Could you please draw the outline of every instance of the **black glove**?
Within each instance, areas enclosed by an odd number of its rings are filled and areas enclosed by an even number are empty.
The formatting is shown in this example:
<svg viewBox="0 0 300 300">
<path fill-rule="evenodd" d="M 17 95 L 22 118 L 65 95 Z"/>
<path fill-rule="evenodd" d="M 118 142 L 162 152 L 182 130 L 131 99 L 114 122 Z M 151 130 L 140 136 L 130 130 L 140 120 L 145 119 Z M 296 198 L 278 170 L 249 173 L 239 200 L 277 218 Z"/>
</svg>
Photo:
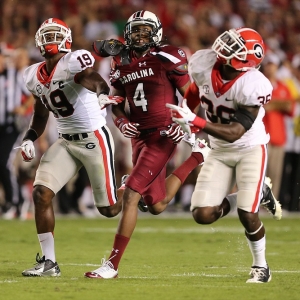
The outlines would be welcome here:
<svg viewBox="0 0 300 300">
<path fill-rule="evenodd" d="M 125 47 L 125 45 L 121 42 L 115 39 L 111 39 L 109 40 L 97 40 L 93 42 L 92 47 L 94 51 L 98 56 L 103 57 L 115 56 L 119 54 Z"/>
</svg>

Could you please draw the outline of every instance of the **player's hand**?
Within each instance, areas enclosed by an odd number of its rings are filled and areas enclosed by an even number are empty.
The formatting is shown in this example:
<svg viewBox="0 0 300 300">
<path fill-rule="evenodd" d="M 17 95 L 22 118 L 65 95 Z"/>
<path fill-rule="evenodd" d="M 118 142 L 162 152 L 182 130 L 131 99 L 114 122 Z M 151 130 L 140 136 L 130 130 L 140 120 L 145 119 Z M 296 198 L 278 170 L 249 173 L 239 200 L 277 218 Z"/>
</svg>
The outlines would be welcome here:
<svg viewBox="0 0 300 300">
<path fill-rule="evenodd" d="M 191 135 L 191 130 L 190 126 L 194 124 L 191 123 L 195 120 L 196 116 L 188 107 L 186 103 L 186 99 L 183 99 L 182 106 L 182 107 L 176 105 L 170 104 L 166 104 L 166 106 L 171 109 L 170 110 L 172 118 L 173 121 L 180 125 L 183 131 L 189 133 L 187 134 Z"/>
<path fill-rule="evenodd" d="M 140 130 L 139 132 L 137 128 L 139 125 L 138 123 L 132 123 L 128 121 L 128 120 L 124 118 L 120 118 L 117 122 L 117 124 L 116 124 L 119 129 L 124 136 L 124 137 L 129 138 L 135 138 L 139 136 L 140 134 Z"/>
<path fill-rule="evenodd" d="M 166 136 L 172 140 L 174 144 L 178 144 L 183 138 L 185 133 L 184 132 L 179 124 L 175 123 L 171 125 L 170 129 L 166 131 Z"/>
<path fill-rule="evenodd" d="M 100 94 L 98 97 L 98 101 L 101 109 L 103 109 L 107 107 L 107 106 L 113 104 L 111 105 L 116 105 L 124 101 L 124 98 L 120 96 L 109 96 L 104 94 Z"/>
<path fill-rule="evenodd" d="M 28 162 L 30 162 L 35 156 L 35 150 L 33 142 L 30 140 L 27 140 L 23 141 L 22 145 L 18 147 L 14 148 L 15 149 L 21 148 L 21 154 L 23 158 L 23 161 Z"/>
</svg>

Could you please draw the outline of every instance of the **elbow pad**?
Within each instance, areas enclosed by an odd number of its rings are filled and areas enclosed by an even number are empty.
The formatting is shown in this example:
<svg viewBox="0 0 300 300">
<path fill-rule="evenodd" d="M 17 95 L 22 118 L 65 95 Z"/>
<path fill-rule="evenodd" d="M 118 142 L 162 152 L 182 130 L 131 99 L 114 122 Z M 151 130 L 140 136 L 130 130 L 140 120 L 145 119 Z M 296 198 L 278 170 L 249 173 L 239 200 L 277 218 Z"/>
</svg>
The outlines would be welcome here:
<svg viewBox="0 0 300 300">
<path fill-rule="evenodd" d="M 231 118 L 231 122 L 237 122 L 241 124 L 245 129 L 247 131 L 251 128 L 255 120 L 255 117 L 247 110 L 243 108 L 239 108 Z"/>
</svg>

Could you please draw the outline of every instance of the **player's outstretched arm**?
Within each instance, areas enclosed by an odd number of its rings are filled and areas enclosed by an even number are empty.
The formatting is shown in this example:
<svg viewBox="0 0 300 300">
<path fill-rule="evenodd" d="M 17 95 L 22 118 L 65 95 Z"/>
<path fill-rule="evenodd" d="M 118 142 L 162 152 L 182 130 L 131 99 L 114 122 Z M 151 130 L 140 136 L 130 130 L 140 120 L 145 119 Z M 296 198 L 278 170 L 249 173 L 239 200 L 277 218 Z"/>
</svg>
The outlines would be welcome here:
<svg viewBox="0 0 300 300">
<path fill-rule="evenodd" d="M 35 148 L 33 143 L 37 138 L 41 136 L 44 131 L 45 130 L 49 115 L 49 111 L 37 96 L 34 96 L 35 103 L 34 104 L 34 111 L 31 120 L 29 128 L 25 134 L 22 142 L 21 146 L 15 148 L 15 149 L 20 148 L 22 157 L 25 162 L 30 162 L 35 156 Z"/>
</svg>

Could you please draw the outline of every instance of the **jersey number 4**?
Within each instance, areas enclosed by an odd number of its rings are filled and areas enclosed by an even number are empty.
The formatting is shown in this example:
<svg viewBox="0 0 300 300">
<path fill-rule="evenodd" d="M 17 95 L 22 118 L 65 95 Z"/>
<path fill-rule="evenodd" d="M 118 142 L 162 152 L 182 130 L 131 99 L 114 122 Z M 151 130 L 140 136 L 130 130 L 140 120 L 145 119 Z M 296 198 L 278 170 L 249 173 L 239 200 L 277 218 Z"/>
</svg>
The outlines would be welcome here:
<svg viewBox="0 0 300 300">
<path fill-rule="evenodd" d="M 143 83 L 139 83 L 136 88 L 135 91 L 133 99 L 135 106 L 139 107 L 141 106 L 143 111 L 147 111 L 147 100 L 145 96 L 144 88 Z"/>
</svg>

